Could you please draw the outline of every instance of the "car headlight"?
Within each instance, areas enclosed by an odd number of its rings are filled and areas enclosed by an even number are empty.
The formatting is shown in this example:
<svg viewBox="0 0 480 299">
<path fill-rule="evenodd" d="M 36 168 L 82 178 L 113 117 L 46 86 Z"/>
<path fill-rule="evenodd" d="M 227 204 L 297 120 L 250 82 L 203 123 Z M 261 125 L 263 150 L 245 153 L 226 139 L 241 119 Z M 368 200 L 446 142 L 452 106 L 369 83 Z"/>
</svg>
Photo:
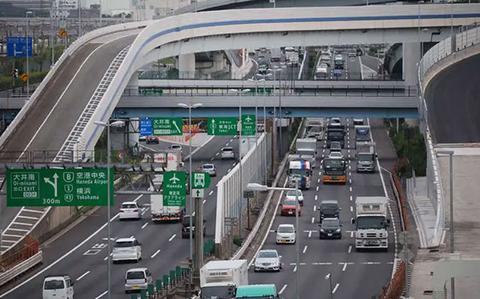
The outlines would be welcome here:
<svg viewBox="0 0 480 299">
<path fill-rule="evenodd" d="M 336 230 L 337 233 L 341 232 L 341 229 L 340 228 Z"/>
<path fill-rule="evenodd" d="M 320 229 L 320 232 L 325 232 L 325 230 L 324 229 Z"/>
</svg>

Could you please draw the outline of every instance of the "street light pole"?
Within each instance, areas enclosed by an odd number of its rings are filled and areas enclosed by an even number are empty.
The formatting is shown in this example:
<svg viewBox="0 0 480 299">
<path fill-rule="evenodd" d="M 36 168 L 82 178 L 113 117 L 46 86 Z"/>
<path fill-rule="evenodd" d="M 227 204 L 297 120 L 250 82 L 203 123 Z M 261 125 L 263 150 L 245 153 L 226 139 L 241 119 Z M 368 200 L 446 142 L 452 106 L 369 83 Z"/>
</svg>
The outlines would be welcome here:
<svg viewBox="0 0 480 299">
<path fill-rule="evenodd" d="M 29 53 L 30 55 L 29 48 L 29 15 L 33 14 L 32 13 L 32 11 L 27 11 L 25 12 L 26 20 L 26 30 L 25 34 L 27 46 L 26 55 L 26 72 L 27 76 L 26 87 L 27 96 L 28 100 L 30 98 L 29 85 L 30 74 L 29 69 Z M 32 47 L 31 51 L 33 52 L 33 37 L 31 47 Z"/>
</svg>

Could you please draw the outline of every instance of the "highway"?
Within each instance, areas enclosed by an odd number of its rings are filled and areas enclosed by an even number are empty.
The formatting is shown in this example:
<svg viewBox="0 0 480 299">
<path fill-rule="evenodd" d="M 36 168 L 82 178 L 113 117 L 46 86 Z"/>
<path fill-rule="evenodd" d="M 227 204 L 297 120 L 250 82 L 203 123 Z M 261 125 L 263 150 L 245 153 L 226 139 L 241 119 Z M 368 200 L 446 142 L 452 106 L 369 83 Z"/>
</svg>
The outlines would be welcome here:
<svg viewBox="0 0 480 299">
<path fill-rule="evenodd" d="M 425 91 L 425 98 L 427 102 L 428 110 L 428 120 L 432 134 L 435 143 L 472 143 L 480 141 L 480 123 L 478 120 L 478 111 L 480 111 L 480 103 L 477 98 L 480 93 L 480 72 L 478 71 L 480 64 L 480 55 L 476 55 L 456 63 L 441 72 L 430 82 Z"/>
<path fill-rule="evenodd" d="M 378 171 L 373 174 L 358 174 L 355 170 L 354 150 L 344 150 L 344 154 L 351 157 L 348 172 L 348 177 L 352 183 L 344 185 L 325 185 L 321 183 L 319 174 L 322 170 L 318 168 L 314 169 L 313 184 L 311 190 L 303 191 L 304 197 L 304 204 L 299 222 L 300 227 L 297 236 L 300 247 L 300 265 L 298 269 L 300 278 L 299 287 L 300 298 L 312 298 L 312 293 L 317 298 L 330 298 L 330 290 L 329 281 L 324 278 L 329 272 L 332 276 L 332 288 L 335 298 L 369 298 L 378 294 L 382 287 L 389 281 L 392 271 L 395 250 L 394 239 L 394 227 L 399 228 L 396 215 L 391 217 L 394 224 L 390 228 L 390 243 L 388 252 L 356 252 L 353 245 L 352 231 L 353 227 L 350 221 L 354 214 L 354 201 L 356 196 L 385 196 L 385 188 L 382 184 Z M 282 223 L 295 224 L 295 217 L 275 216 L 270 232 L 262 249 L 277 249 L 282 258 L 283 268 L 279 273 L 256 273 L 252 270 L 249 274 L 250 284 L 259 283 L 275 283 L 283 298 L 295 298 L 296 253 L 294 245 L 275 245 L 275 229 Z M 341 240 L 319 240 L 319 213 L 317 209 L 320 201 L 325 199 L 331 199 L 338 200 L 341 210 L 340 218 L 343 225 L 343 235 Z M 382 138 L 376 142 L 380 158 L 385 153 L 387 145 L 386 138 Z M 348 144 L 353 147 L 354 137 L 351 120 L 349 121 L 350 128 L 348 132 Z M 319 159 L 328 153 L 328 149 L 323 148 L 324 144 L 324 140 L 319 147 Z M 374 138 L 378 135 L 385 134 L 381 127 L 374 127 Z M 395 203 L 391 201 L 391 211 L 395 211 Z"/>
<path fill-rule="evenodd" d="M 1 298 L 41 298 L 41 285 L 45 275 L 68 273 L 75 281 L 75 298 L 99 298 L 107 289 L 106 242 L 107 235 L 106 224 L 107 215 L 105 207 L 97 210 L 83 221 L 48 244 L 44 248 L 45 259 L 42 267 L 36 269 L 34 276 L 25 280 L 25 284 L 21 283 L 4 297 L 5 293 L 0 293 Z M 112 264 L 112 292 L 113 298 L 125 298 L 123 289 L 125 270 L 140 266 L 147 266 L 156 278 L 165 274 L 189 256 L 189 250 L 188 239 L 181 239 L 181 227 L 180 223 L 170 224 L 155 224 L 150 221 L 149 204 L 149 195 L 119 195 L 112 210 L 112 238 L 135 236 L 142 244 L 142 260 L 138 263 Z M 231 137 L 215 137 L 195 153 L 193 157 L 193 170 L 205 163 L 212 162 L 217 166 L 217 177 L 212 178 L 210 188 L 206 190 L 204 204 L 204 214 L 206 221 L 206 234 L 205 239 L 213 239 L 216 195 L 216 184 L 233 166 L 236 161 L 232 160 L 219 160 L 219 149 L 224 146 L 233 146 L 237 154 L 238 139 Z M 120 202 L 135 200 L 143 207 L 143 219 L 139 221 L 119 221 L 116 217 Z M 188 148 L 183 147 L 184 154 Z M 3 291 L 9 290 L 8 285 Z"/>
</svg>

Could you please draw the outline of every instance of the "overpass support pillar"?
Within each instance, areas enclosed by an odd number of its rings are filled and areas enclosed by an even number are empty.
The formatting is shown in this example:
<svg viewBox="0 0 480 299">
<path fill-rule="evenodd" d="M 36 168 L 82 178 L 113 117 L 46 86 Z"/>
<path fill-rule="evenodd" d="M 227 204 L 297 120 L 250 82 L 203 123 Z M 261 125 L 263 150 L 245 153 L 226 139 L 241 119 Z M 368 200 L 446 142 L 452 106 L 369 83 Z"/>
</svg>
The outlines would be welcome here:
<svg viewBox="0 0 480 299">
<path fill-rule="evenodd" d="M 402 78 L 408 86 L 415 86 L 417 83 L 417 64 L 420 60 L 421 56 L 421 43 L 403 43 L 403 71 Z"/>
<path fill-rule="evenodd" d="M 193 79 L 195 76 L 195 54 L 191 53 L 193 54 L 188 54 L 180 55 L 178 60 L 179 78 L 182 79 Z"/>
</svg>

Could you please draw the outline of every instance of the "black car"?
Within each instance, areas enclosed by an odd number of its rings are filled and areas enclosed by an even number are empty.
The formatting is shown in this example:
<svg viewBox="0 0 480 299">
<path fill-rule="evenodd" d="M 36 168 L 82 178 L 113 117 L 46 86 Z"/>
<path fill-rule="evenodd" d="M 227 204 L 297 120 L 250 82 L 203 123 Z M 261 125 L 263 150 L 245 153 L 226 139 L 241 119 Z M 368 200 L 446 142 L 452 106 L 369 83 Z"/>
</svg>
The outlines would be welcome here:
<svg viewBox="0 0 480 299">
<path fill-rule="evenodd" d="M 182 224 L 182 238 L 189 238 L 190 236 L 190 215 L 186 215 L 183 217 Z M 195 237 L 195 216 L 193 216 L 192 221 L 192 226 L 193 228 L 192 233 L 192 237 Z M 205 237 L 205 230 L 206 228 L 204 224 L 203 230 L 203 234 Z M 204 219 L 204 223 L 206 222 Z"/>
<path fill-rule="evenodd" d="M 340 224 L 340 220 L 337 218 L 325 218 L 320 225 L 320 229 L 319 238 L 322 239 L 341 239 L 342 237 L 342 224 Z"/>
<path fill-rule="evenodd" d="M 147 136 L 146 139 L 146 143 L 149 144 L 159 144 L 159 139 L 157 137 L 153 136 Z"/>
<path fill-rule="evenodd" d="M 339 218 L 339 214 L 341 209 L 338 204 L 338 200 L 322 200 L 319 207 L 320 215 L 320 221 L 321 223 L 323 219 L 328 218 Z"/>
</svg>

